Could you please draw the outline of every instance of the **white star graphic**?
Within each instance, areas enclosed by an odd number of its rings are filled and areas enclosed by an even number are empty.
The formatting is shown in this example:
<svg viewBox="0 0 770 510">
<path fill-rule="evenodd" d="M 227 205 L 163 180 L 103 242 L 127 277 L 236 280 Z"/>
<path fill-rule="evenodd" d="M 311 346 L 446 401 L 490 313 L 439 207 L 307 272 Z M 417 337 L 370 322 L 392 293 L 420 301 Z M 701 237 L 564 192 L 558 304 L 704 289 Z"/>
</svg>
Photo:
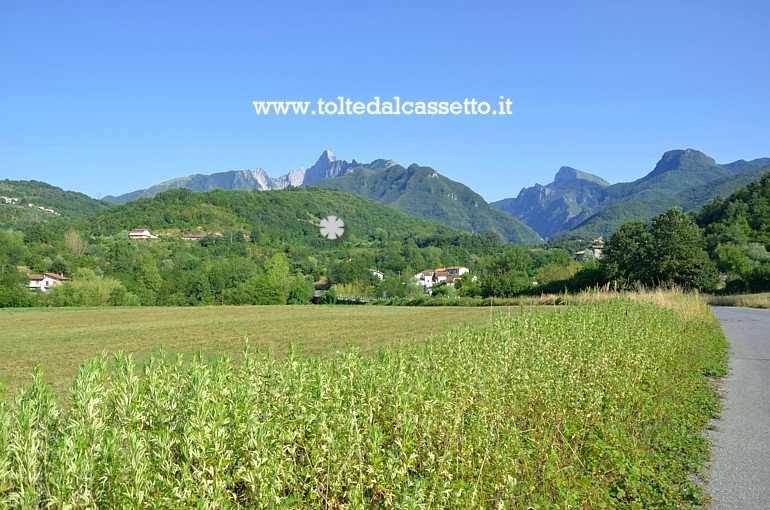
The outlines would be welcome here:
<svg viewBox="0 0 770 510">
<path fill-rule="evenodd" d="M 320 234 L 330 240 L 334 240 L 340 237 L 344 234 L 344 222 L 335 216 L 329 216 L 320 222 Z"/>
</svg>

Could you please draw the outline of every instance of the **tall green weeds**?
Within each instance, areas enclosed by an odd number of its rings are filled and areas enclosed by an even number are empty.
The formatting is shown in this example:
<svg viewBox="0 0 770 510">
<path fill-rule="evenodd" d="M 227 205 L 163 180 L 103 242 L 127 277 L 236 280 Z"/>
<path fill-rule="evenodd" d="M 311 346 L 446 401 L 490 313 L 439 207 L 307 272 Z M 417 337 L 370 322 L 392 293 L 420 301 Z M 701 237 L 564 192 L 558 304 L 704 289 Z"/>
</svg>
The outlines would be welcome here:
<svg viewBox="0 0 770 510">
<path fill-rule="evenodd" d="M 0 408 L 0 507 L 22 508 L 670 508 L 700 505 L 703 497 L 692 479 L 709 452 L 702 431 L 719 404 L 707 377 L 725 373 L 725 340 L 706 307 L 685 316 L 679 310 L 646 301 L 619 298 L 545 313 L 535 309 L 512 318 L 498 318 L 486 332 L 466 330 L 365 357 L 350 348 L 329 359 L 304 359 L 292 353 L 280 364 L 268 355 L 248 352 L 236 366 L 228 358 L 210 363 L 201 355 L 189 362 L 158 355 L 136 370 L 129 356 L 118 354 L 111 369 L 103 356 L 84 365 L 73 385 L 68 408 L 59 408 L 37 372 L 32 385 Z"/>
</svg>

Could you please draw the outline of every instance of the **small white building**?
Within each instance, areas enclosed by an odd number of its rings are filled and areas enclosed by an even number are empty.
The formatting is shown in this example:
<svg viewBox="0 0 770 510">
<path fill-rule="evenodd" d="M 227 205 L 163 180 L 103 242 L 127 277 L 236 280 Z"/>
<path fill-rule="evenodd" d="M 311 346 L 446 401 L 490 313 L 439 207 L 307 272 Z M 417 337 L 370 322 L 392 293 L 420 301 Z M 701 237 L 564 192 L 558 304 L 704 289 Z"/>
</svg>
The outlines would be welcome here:
<svg viewBox="0 0 770 510">
<path fill-rule="evenodd" d="M 28 274 L 29 282 L 28 287 L 35 290 L 39 290 L 46 293 L 50 288 L 70 279 L 65 276 L 54 273 L 49 273 L 47 272 L 42 274 Z"/>
<path fill-rule="evenodd" d="M 129 238 L 134 239 L 156 239 L 158 236 L 153 235 L 146 229 L 134 229 L 129 232 Z"/>
<path fill-rule="evenodd" d="M 375 269 L 370 269 L 370 271 L 372 275 L 380 280 L 384 280 L 385 276 L 386 275 L 382 272 Z"/>
</svg>

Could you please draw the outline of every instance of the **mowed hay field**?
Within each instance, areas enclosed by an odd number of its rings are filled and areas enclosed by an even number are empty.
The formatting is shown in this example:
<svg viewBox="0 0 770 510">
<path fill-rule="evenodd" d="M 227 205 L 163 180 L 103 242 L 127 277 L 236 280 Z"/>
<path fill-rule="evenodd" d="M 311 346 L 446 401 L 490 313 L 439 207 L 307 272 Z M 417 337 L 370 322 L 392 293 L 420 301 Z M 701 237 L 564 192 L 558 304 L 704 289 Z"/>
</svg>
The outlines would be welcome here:
<svg viewBox="0 0 770 510">
<path fill-rule="evenodd" d="M 109 354 L 119 351 L 133 354 L 134 360 L 140 363 L 162 346 L 169 353 L 194 353 L 203 349 L 209 356 L 228 355 L 237 359 L 244 348 L 244 339 L 248 338 L 251 348 L 273 352 L 277 358 L 284 357 L 293 342 L 300 355 L 318 356 L 351 343 L 364 353 L 370 353 L 385 347 L 446 333 L 454 328 L 468 325 L 481 328 L 490 324 L 493 314 L 507 316 L 517 313 L 518 308 L 460 308 L 381 307 L 363 306 L 289 306 L 229 307 L 214 306 L 191 308 L 168 307 L 77 309 L 0 309 L 0 378 L 10 393 L 30 384 L 33 367 L 39 363 L 45 380 L 57 395 L 67 391 L 81 364 L 104 351 Z"/>
</svg>

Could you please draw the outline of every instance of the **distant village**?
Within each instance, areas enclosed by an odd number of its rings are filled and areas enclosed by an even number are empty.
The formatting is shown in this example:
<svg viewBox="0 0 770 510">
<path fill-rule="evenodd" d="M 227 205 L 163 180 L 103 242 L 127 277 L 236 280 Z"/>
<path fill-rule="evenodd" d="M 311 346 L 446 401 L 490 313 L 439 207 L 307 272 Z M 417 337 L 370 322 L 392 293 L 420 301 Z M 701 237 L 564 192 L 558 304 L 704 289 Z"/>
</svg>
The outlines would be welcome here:
<svg viewBox="0 0 770 510">
<path fill-rule="evenodd" d="M 6 205 L 14 205 L 22 207 L 20 198 L 3 196 L 0 196 L 0 201 Z M 32 203 L 27 203 L 27 206 L 31 208 L 35 208 L 47 213 L 57 216 L 60 216 L 60 213 L 51 208 L 36 205 Z"/>
</svg>

